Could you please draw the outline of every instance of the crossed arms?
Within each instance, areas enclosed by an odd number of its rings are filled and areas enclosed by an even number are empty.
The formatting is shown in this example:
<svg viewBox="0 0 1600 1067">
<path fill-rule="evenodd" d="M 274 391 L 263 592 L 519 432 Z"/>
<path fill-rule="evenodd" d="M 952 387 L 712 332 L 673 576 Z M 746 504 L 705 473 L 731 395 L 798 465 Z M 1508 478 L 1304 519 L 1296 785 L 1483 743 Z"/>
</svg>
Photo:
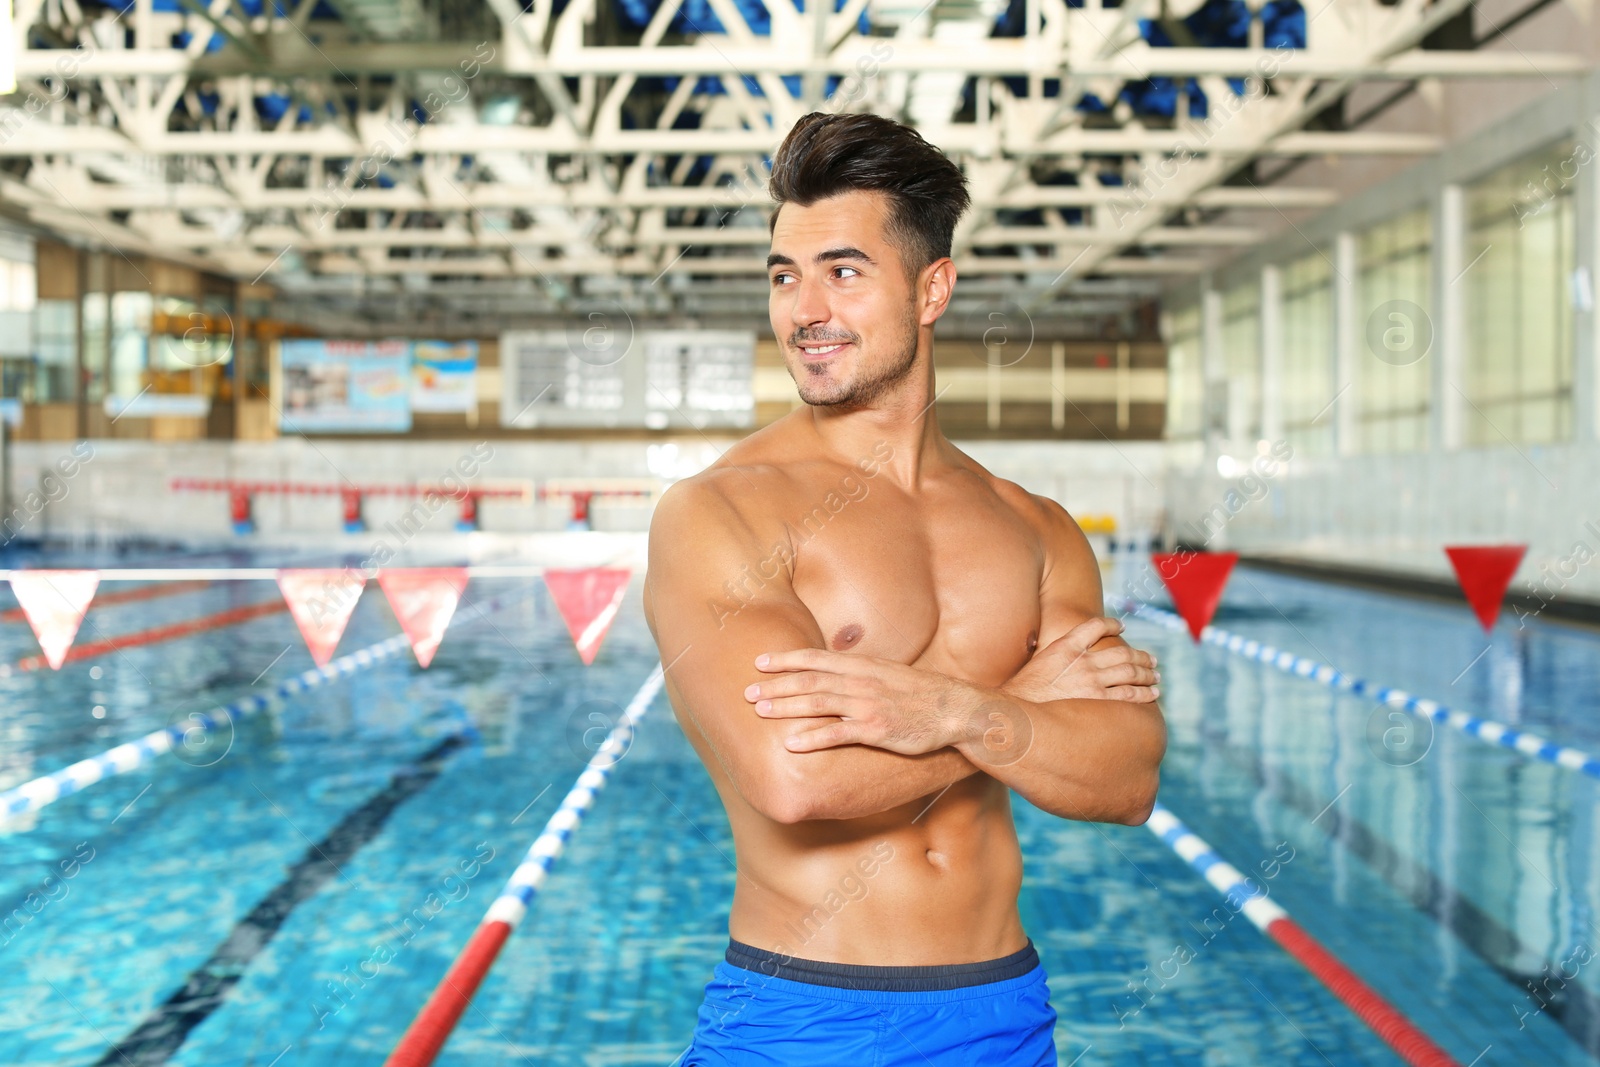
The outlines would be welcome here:
<svg viewBox="0 0 1600 1067">
<path fill-rule="evenodd" d="M 734 788 L 755 810 L 780 823 L 864 817 L 910 803 L 981 771 L 996 778 L 1041 808 L 1064 818 L 1137 824 L 1147 817 L 1154 801 L 1166 731 L 1155 700 L 1154 660 L 1120 641 L 1120 623 L 1102 618 L 1099 572 L 1082 533 L 1058 505 L 1041 504 L 1048 567 L 1041 590 L 1041 648 L 1014 677 L 994 689 L 895 661 L 828 651 L 817 622 L 790 586 L 786 567 L 770 580 L 745 585 L 736 615 L 719 610 L 727 580 L 773 551 L 713 480 L 677 487 L 659 503 L 652 529 L 644 607 L 662 656 L 674 704 L 706 743 Z"/>
</svg>

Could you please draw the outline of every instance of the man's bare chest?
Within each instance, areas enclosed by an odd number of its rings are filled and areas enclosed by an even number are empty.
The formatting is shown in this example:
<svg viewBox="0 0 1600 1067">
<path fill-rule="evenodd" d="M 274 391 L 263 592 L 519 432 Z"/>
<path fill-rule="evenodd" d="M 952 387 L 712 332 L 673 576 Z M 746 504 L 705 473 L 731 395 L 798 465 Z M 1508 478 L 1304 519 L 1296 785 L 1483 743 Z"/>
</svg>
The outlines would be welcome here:
<svg viewBox="0 0 1600 1067">
<path fill-rule="evenodd" d="M 788 530 L 794 549 L 794 589 L 819 623 L 827 647 L 921 665 L 983 684 L 1000 684 L 1028 659 L 1039 630 L 1041 557 L 1034 532 L 989 493 L 945 494 L 934 499 L 912 500 L 893 490 L 868 490 L 855 498 L 843 497 L 816 507 L 798 507 Z"/>
</svg>

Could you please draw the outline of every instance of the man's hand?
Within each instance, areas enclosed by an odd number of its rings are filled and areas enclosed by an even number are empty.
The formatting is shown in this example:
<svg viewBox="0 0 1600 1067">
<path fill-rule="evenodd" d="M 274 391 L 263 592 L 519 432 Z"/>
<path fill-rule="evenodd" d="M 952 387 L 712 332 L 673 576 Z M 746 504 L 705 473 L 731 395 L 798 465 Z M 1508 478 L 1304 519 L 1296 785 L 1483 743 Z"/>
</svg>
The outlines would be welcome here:
<svg viewBox="0 0 1600 1067">
<path fill-rule="evenodd" d="M 764 718 L 809 718 L 838 716 L 839 721 L 801 732 L 785 739 L 789 752 L 809 752 L 848 744 L 862 744 L 910 756 L 933 752 L 973 737 L 981 706 L 994 695 L 957 679 L 894 661 L 857 654 L 842 654 L 813 647 L 758 656 L 755 667 L 775 677 L 746 687 L 745 696 Z"/>
<path fill-rule="evenodd" d="M 1003 692 L 1035 703 L 1074 698 L 1107 699 L 1139 703 L 1153 703 L 1159 696 L 1155 658 L 1146 652 L 1120 644 L 1094 651 L 1093 646 L 1107 637 L 1119 636 L 1124 628 L 1120 620 L 1094 616 L 1034 654 L 1033 658 L 1002 687 Z"/>
<path fill-rule="evenodd" d="M 975 740 L 991 727 L 986 710 L 995 705 L 995 693 L 948 676 L 877 657 L 804 648 L 757 657 L 756 668 L 775 677 L 747 687 L 744 695 L 761 717 L 773 719 L 835 717 L 839 720 L 787 737 L 788 751 L 805 752 L 858 743 L 906 755 L 917 755 Z M 1120 645 L 1093 651 L 1093 645 L 1124 630 L 1119 620 L 1098 617 L 1089 619 L 1043 649 L 999 690 L 1007 696 L 1035 703 L 1078 698 L 1153 703 L 1159 696 L 1155 659 L 1147 652 Z"/>
</svg>

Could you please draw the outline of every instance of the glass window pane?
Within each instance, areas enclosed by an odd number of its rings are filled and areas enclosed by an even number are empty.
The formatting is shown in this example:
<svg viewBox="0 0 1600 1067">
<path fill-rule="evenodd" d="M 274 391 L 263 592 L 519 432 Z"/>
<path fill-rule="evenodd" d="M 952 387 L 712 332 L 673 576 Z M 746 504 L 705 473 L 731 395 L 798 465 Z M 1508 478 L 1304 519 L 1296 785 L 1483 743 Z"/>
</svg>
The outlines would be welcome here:
<svg viewBox="0 0 1600 1067">
<path fill-rule="evenodd" d="M 1330 409 L 1335 395 L 1333 372 L 1331 262 L 1320 250 L 1288 264 L 1283 270 L 1283 338 L 1282 399 L 1285 436 L 1298 455 L 1328 454 L 1333 448 L 1333 421 Z"/>
<path fill-rule="evenodd" d="M 1167 438 L 1172 439 L 1191 439 L 1200 437 L 1204 383 L 1201 347 L 1200 310 L 1198 304 L 1192 303 L 1175 309 L 1163 316 L 1168 352 L 1168 371 Z"/>
<path fill-rule="evenodd" d="M 1222 332 L 1223 356 L 1227 379 L 1228 438 L 1238 442 L 1252 442 L 1260 438 L 1261 408 L 1260 290 L 1258 280 L 1233 287 L 1223 294 L 1223 319 Z"/>
<path fill-rule="evenodd" d="M 1358 237 L 1357 328 L 1360 332 L 1355 367 L 1355 391 L 1357 402 L 1357 450 L 1367 452 L 1409 451 L 1426 448 L 1431 390 L 1430 354 L 1434 346 L 1435 334 L 1431 312 L 1431 217 L 1426 209 L 1420 208 L 1368 229 Z"/>
<path fill-rule="evenodd" d="M 1571 437 L 1574 349 L 1571 279 L 1574 268 L 1576 145 L 1569 138 L 1488 174 L 1467 188 L 1468 233 L 1465 255 L 1468 260 L 1464 381 L 1456 385 L 1465 399 L 1464 437 L 1468 445 L 1556 442 Z"/>
</svg>

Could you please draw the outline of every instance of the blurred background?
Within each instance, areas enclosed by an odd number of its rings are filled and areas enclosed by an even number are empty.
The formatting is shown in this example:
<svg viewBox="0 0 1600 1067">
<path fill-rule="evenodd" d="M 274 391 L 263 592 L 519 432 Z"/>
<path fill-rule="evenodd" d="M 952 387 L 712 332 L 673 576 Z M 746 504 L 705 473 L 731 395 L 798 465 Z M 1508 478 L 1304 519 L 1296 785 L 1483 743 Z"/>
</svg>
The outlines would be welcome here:
<svg viewBox="0 0 1600 1067">
<path fill-rule="evenodd" d="M 767 320 L 768 166 L 782 135 L 806 112 L 873 112 L 911 123 L 964 169 L 974 202 L 956 233 L 957 294 L 935 332 L 940 427 L 989 470 L 1064 503 L 1090 538 L 1130 640 L 1160 652 L 1172 739 L 1156 830 L 1063 824 L 1016 801 L 1028 868 L 1023 914 L 1053 977 L 1062 1063 L 1591 1064 L 1600 1054 L 1595 783 L 1600 771 L 1600 435 L 1600 29 L 1588 0 L 136 0 L 0 0 L 0 565 L 13 580 L 0 645 L 0 1062 L 382 1063 L 573 780 L 619 725 L 655 659 L 638 603 L 643 534 L 662 490 L 801 404 Z M 724 939 L 732 843 L 703 772 L 659 699 L 627 760 L 443 1054 L 446 1063 L 672 1064 Z M 1186 861 L 1223 858 L 1290 914 L 1426 1044 L 1373 1023 L 1372 1004 L 1283 949 L 1268 919 L 1206 924 L 1224 900 Z M 283 573 L 457 567 L 428 652 L 403 653 L 418 624 L 392 587 L 307 608 Z M 19 573 L 92 571 L 64 640 Z M 1238 554 L 1207 589 L 1175 586 L 1151 552 Z M 434 892 L 447 899 L 369 975 L 377 944 Z M 170 738 L 133 763 L 75 763 L 154 730 Z M 273 688 L 327 665 L 349 619 L 344 654 L 309 692 Z M 581 592 L 541 575 L 620 573 Z M 324 650 L 314 637 L 332 602 L 344 611 Z"/>
</svg>

